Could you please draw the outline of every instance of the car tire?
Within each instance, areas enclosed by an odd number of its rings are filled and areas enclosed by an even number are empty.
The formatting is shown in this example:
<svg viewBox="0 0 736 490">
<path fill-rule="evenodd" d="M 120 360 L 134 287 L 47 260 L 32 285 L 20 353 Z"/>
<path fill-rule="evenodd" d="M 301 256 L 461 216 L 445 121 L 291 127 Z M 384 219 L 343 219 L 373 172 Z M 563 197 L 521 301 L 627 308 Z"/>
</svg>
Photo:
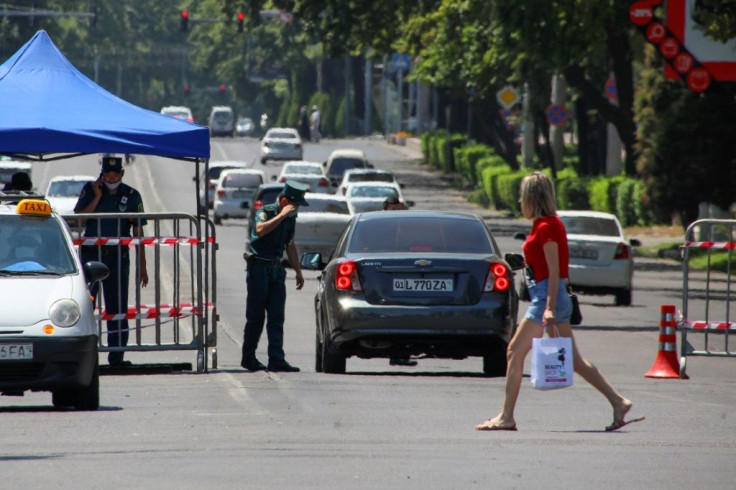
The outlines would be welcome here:
<svg viewBox="0 0 736 490">
<path fill-rule="evenodd" d="M 77 391 L 75 394 L 75 401 L 74 405 L 77 410 L 84 411 L 91 411 L 99 409 L 99 369 L 97 365 L 95 368 L 92 379 L 87 387 Z"/>
<path fill-rule="evenodd" d="M 330 351 L 331 349 L 330 343 L 327 336 L 324 335 L 322 345 L 322 365 L 324 373 L 335 374 L 345 374 L 346 368 L 346 358 L 338 354 L 334 354 Z"/>
<path fill-rule="evenodd" d="M 219 215 L 215 214 L 214 217 L 214 222 L 217 226 L 218 225 L 222 224 L 222 219 Z"/>
<path fill-rule="evenodd" d="M 263 158 L 261 158 L 260 162 L 262 165 L 266 165 L 267 163 L 267 159 Z"/>
<path fill-rule="evenodd" d="M 486 377 L 502 377 L 506 376 L 507 366 L 506 348 L 501 348 L 496 345 L 489 354 L 483 356 L 483 372 Z"/>
<path fill-rule="evenodd" d="M 71 390 L 56 390 L 52 392 L 52 403 L 55 408 L 64 408 L 73 406 L 74 402 L 73 394 Z"/>
<path fill-rule="evenodd" d="M 616 306 L 630 306 L 632 303 L 632 293 L 631 289 L 624 289 L 618 290 L 615 294 L 615 302 Z"/>
<path fill-rule="evenodd" d="M 317 332 L 315 332 L 315 372 L 319 373 L 323 372 L 323 346 L 321 341 L 320 343 L 319 337 Z"/>
</svg>

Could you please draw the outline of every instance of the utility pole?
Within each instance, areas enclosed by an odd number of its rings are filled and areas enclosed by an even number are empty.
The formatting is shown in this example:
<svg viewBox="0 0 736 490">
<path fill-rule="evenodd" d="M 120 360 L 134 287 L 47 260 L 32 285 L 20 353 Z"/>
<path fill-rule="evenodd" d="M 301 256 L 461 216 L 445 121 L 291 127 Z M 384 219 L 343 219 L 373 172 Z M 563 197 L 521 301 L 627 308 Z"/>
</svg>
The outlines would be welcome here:
<svg viewBox="0 0 736 490">
<path fill-rule="evenodd" d="M 371 119 L 372 113 L 372 103 L 371 99 L 372 91 L 372 60 L 366 56 L 364 69 L 365 73 L 364 80 L 364 127 L 363 129 L 364 135 L 370 135 L 372 123 Z"/>
</svg>

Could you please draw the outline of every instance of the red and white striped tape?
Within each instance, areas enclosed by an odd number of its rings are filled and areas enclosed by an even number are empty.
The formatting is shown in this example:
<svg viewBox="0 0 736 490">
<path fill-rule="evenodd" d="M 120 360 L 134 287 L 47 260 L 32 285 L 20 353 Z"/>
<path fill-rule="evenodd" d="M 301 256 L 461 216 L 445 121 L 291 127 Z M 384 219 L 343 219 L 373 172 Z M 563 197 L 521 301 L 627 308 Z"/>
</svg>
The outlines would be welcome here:
<svg viewBox="0 0 736 490">
<path fill-rule="evenodd" d="M 700 242 L 693 241 L 684 243 L 683 247 L 688 248 L 698 248 L 705 249 L 709 248 L 718 249 L 736 249 L 736 242 L 714 242 L 704 241 Z"/>
<path fill-rule="evenodd" d="M 685 321 L 681 324 L 683 328 L 695 330 L 736 330 L 736 322 L 716 322 L 694 321 Z"/>
<path fill-rule="evenodd" d="M 168 318 L 185 317 L 195 315 L 200 315 L 199 309 L 190 303 L 181 303 L 178 307 L 166 304 L 162 304 L 157 306 L 149 306 L 141 304 L 139 309 L 134 305 L 129 305 L 126 312 L 122 313 L 109 313 L 103 309 L 102 314 L 96 313 L 96 318 L 108 321 L 142 319 Z M 209 309 L 213 308 L 211 301 L 204 306 Z"/>
<path fill-rule="evenodd" d="M 195 237 L 122 237 L 90 237 L 88 238 L 77 238 L 73 240 L 74 246 L 130 246 L 130 247 L 139 245 L 150 246 L 158 244 L 159 245 L 191 245 L 205 242 Z M 207 242 L 214 243 L 214 237 L 208 237 Z"/>
</svg>

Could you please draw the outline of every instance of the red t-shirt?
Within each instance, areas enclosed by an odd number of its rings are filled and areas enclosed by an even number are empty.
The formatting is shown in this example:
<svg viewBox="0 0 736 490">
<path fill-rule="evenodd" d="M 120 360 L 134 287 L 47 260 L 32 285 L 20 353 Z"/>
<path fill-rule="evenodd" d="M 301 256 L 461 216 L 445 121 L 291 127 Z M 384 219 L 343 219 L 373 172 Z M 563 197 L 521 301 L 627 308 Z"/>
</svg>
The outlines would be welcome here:
<svg viewBox="0 0 736 490">
<path fill-rule="evenodd" d="M 556 242 L 558 246 L 558 253 L 560 277 L 564 279 L 568 277 L 569 261 L 569 255 L 568 244 L 565 227 L 559 217 L 555 215 L 536 219 L 533 223 L 532 229 L 525 242 L 522 248 L 526 263 L 533 268 L 535 279 L 537 282 L 548 278 L 549 272 L 543 250 L 543 245 L 548 242 Z"/>
</svg>

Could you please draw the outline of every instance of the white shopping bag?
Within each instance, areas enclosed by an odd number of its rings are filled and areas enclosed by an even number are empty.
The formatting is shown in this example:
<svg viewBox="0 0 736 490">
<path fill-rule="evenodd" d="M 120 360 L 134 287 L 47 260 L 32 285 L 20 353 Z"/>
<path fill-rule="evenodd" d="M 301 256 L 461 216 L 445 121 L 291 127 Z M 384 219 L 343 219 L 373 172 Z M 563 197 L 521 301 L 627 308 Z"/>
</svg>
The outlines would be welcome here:
<svg viewBox="0 0 736 490">
<path fill-rule="evenodd" d="M 556 389 L 571 386 L 573 381 L 573 358 L 572 339 L 567 337 L 543 337 L 533 339 L 531 366 L 531 384 L 534 389 L 545 390 Z"/>
</svg>

